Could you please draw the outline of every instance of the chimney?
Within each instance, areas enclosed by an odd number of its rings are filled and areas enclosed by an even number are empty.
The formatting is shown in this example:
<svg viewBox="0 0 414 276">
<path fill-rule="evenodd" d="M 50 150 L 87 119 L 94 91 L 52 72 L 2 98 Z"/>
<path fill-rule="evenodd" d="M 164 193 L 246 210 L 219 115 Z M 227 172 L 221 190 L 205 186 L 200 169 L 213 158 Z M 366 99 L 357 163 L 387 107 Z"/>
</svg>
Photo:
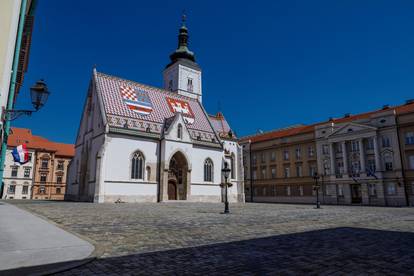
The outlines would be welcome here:
<svg viewBox="0 0 414 276">
<path fill-rule="evenodd" d="M 383 105 L 382 110 L 384 110 L 389 109 L 389 105 L 387 104 L 385 105 Z"/>
<path fill-rule="evenodd" d="M 405 102 L 406 105 L 414 103 L 414 99 L 410 99 L 406 100 L 406 104 Z"/>
<path fill-rule="evenodd" d="M 344 116 L 344 118 L 349 118 L 350 117 L 350 113 L 345 113 Z"/>
</svg>

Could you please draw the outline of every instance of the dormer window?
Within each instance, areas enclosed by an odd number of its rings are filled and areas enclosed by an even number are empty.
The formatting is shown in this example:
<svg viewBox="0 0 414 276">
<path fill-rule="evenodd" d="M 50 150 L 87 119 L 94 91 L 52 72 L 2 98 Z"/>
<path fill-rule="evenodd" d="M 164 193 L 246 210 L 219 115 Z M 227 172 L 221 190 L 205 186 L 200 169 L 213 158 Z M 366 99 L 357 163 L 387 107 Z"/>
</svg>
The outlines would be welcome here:
<svg viewBox="0 0 414 276">
<path fill-rule="evenodd" d="M 187 81 L 187 91 L 189 92 L 193 92 L 193 80 L 192 78 L 188 78 Z"/>
<path fill-rule="evenodd" d="M 182 126 L 183 125 L 179 124 L 177 130 L 177 137 L 178 139 L 182 139 Z"/>
</svg>

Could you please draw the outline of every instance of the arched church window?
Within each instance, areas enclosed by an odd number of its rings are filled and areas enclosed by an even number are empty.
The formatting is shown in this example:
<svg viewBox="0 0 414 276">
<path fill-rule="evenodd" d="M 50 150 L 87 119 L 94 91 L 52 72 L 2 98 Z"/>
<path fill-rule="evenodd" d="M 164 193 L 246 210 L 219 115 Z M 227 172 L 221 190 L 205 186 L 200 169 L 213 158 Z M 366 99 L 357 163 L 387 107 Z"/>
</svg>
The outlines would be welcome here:
<svg viewBox="0 0 414 276">
<path fill-rule="evenodd" d="M 212 182 L 213 180 L 213 164 L 212 160 L 208 158 L 208 159 L 205 160 L 204 165 L 204 181 L 208 182 Z"/>
<path fill-rule="evenodd" d="M 230 163 L 231 175 L 231 179 L 235 179 L 235 157 L 233 153 L 231 154 Z"/>
<path fill-rule="evenodd" d="M 148 165 L 146 168 L 146 175 L 147 181 L 150 181 L 151 177 L 151 169 Z"/>
<path fill-rule="evenodd" d="M 178 126 L 177 133 L 177 137 L 178 139 L 182 139 L 182 126 L 180 123 Z"/>
<path fill-rule="evenodd" d="M 144 158 L 143 154 L 140 152 L 135 152 L 132 158 L 131 163 L 131 178 L 134 179 L 139 179 L 143 180 L 145 159 Z"/>
<path fill-rule="evenodd" d="M 192 78 L 188 78 L 187 81 L 187 91 L 189 92 L 193 92 L 193 80 Z"/>
</svg>

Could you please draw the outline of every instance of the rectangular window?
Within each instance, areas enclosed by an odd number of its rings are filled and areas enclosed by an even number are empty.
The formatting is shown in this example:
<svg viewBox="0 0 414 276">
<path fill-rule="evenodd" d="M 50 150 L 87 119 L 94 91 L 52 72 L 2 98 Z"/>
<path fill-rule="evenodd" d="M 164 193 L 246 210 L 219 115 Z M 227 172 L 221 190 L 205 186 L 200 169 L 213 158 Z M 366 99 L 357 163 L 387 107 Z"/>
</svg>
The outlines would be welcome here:
<svg viewBox="0 0 414 276">
<path fill-rule="evenodd" d="M 405 142 L 407 145 L 411 145 L 414 144 L 414 132 L 407 132 L 405 135 Z"/>
<path fill-rule="evenodd" d="M 389 137 L 387 136 L 383 136 L 382 139 L 382 146 L 385 147 L 390 147 L 391 142 Z"/>
<path fill-rule="evenodd" d="M 297 160 L 301 158 L 301 149 L 300 148 L 296 148 L 295 153 L 295 155 Z"/>
<path fill-rule="evenodd" d="M 351 141 L 351 150 L 352 152 L 356 152 L 359 151 L 359 142 L 357 141 Z"/>
<path fill-rule="evenodd" d="M 322 153 L 325 154 L 329 154 L 329 149 L 328 145 L 324 144 L 326 145 L 322 145 Z"/>
<path fill-rule="evenodd" d="M 386 161 L 385 164 L 385 170 L 388 171 L 393 171 L 393 163 L 389 161 Z"/>
<path fill-rule="evenodd" d="M 276 177 L 276 169 L 277 168 L 273 167 L 271 169 L 271 175 L 272 179 L 275 179 Z"/>
<path fill-rule="evenodd" d="M 341 143 L 337 143 L 336 146 L 336 152 L 338 153 L 342 153 L 342 144 Z"/>
<path fill-rule="evenodd" d="M 24 168 L 24 177 L 26 178 L 30 178 L 30 174 L 31 168 Z"/>
<path fill-rule="evenodd" d="M 29 153 L 28 156 L 28 162 L 31 162 L 32 160 L 32 153 Z"/>
<path fill-rule="evenodd" d="M 367 168 L 369 172 L 374 173 L 376 171 L 375 160 L 373 159 L 368 159 L 367 162 Z"/>
<path fill-rule="evenodd" d="M 58 161 L 57 168 L 57 170 L 64 170 L 64 161 Z"/>
<path fill-rule="evenodd" d="M 275 161 L 276 159 L 276 152 L 271 152 L 271 161 Z"/>
<path fill-rule="evenodd" d="M 287 196 L 290 196 L 291 194 L 291 187 L 290 186 L 286 186 L 286 192 Z"/>
<path fill-rule="evenodd" d="M 61 194 L 61 189 L 62 188 L 58 187 L 56 189 L 56 194 Z"/>
<path fill-rule="evenodd" d="M 63 177 L 59 175 L 58 177 L 57 175 L 57 181 L 55 181 L 59 184 L 63 183 L 62 182 L 62 179 Z"/>
<path fill-rule="evenodd" d="M 314 147 L 313 146 L 309 146 L 308 149 L 308 155 L 309 157 L 313 157 L 314 155 Z"/>
<path fill-rule="evenodd" d="M 377 195 L 376 190 L 376 185 L 372 183 L 371 182 L 368 186 L 369 192 L 369 196 L 374 197 Z"/>
<path fill-rule="evenodd" d="M 261 155 L 261 162 L 264 163 L 265 163 L 266 159 L 266 155 L 267 154 L 263 153 Z"/>
<path fill-rule="evenodd" d="M 253 180 L 256 180 L 257 178 L 257 171 L 255 168 L 252 172 L 253 178 Z"/>
<path fill-rule="evenodd" d="M 338 196 L 343 197 L 343 184 L 338 184 Z"/>
<path fill-rule="evenodd" d="M 344 173 L 343 161 L 337 161 L 336 175 L 338 176 L 342 176 Z"/>
<path fill-rule="evenodd" d="M 290 167 L 285 167 L 284 170 L 284 176 L 285 178 L 289 178 L 290 176 Z"/>
<path fill-rule="evenodd" d="M 28 194 L 28 186 L 26 185 L 24 185 L 22 189 L 22 194 Z"/>
<path fill-rule="evenodd" d="M 284 161 L 288 161 L 289 159 L 289 151 L 288 150 L 284 150 L 283 156 L 284 158 L 283 157 Z"/>
<path fill-rule="evenodd" d="M 46 192 L 45 186 L 39 186 L 39 194 L 45 194 Z"/>
<path fill-rule="evenodd" d="M 257 160 L 257 158 L 255 154 L 253 154 L 252 157 L 252 164 L 256 164 Z"/>
<path fill-rule="evenodd" d="M 266 179 L 266 168 L 262 168 L 261 173 L 261 179 Z"/>
<path fill-rule="evenodd" d="M 367 144 L 366 146 L 368 150 L 370 150 L 374 149 L 374 142 L 373 138 L 368 138 L 367 140 Z"/>
<path fill-rule="evenodd" d="M 304 194 L 303 186 L 299 186 L 299 192 L 300 196 L 303 196 Z"/>
<path fill-rule="evenodd" d="M 9 194 L 15 194 L 16 185 L 10 185 L 8 191 Z"/>
<path fill-rule="evenodd" d="M 296 176 L 298 177 L 302 177 L 302 167 L 303 166 L 299 165 L 297 166 L 296 167 Z"/>
<path fill-rule="evenodd" d="M 409 160 L 408 164 L 409 162 L 409 168 L 412 170 L 414 170 L 414 155 L 410 155 L 409 157 L 408 155 L 408 162 Z"/>
<path fill-rule="evenodd" d="M 390 195 L 396 195 L 397 192 L 396 185 L 395 183 L 387 183 L 386 188 L 387 186 L 387 194 Z"/>
<path fill-rule="evenodd" d="M 41 162 L 41 168 L 48 168 L 48 164 L 49 160 L 47 159 L 42 159 Z"/>
<path fill-rule="evenodd" d="M 40 175 L 40 182 L 46 182 L 47 180 L 47 174 L 43 173 Z"/>
<path fill-rule="evenodd" d="M 314 176 L 316 172 L 316 166 L 312 165 L 310 165 L 309 168 L 309 174 L 310 176 Z"/>
<path fill-rule="evenodd" d="M 13 166 L 12 169 L 11 173 L 11 177 L 17 177 L 18 173 L 18 167 L 17 166 Z"/>
</svg>

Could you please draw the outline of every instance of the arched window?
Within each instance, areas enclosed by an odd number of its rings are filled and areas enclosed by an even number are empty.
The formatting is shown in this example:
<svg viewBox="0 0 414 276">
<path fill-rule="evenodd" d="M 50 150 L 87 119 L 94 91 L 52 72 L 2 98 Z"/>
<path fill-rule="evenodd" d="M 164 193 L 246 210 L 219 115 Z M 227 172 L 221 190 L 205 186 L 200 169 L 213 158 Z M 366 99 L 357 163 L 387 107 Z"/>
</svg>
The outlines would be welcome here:
<svg viewBox="0 0 414 276">
<path fill-rule="evenodd" d="M 177 134 L 177 138 L 179 139 L 182 139 L 182 125 L 180 124 L 178 124 Z"/>
<path fill-rule="evenodd" d="M 151 169 L 148 165 L 146 168 L 146 175 L 147 181 L 150 181 L 151 177 Z"/>
<path fill-rule="evenodd" d="M 212 160 L 208 158 L 208 159 L 205 160 L 204 165 L 204 181 L 208 182 L 212 182 L 213 180 L 213 164 Z"/>
<path fill-rule="evenodd" d="M 235 162 L 235 157 L 233 153 L 232 154 L 230 160 L 231 177 L 231 179 L 235 179 L 235 169 L 236 171 Z"/>
<path fill-rule="evenodd" d="M 145 160 L 143 154 L 140 152 L 135 152 L 133 156 L 131 162 L 131 178 L 134 179 L 139 179 L 143 180 L 144 176 L 144 166 Z"/>
</svg>

